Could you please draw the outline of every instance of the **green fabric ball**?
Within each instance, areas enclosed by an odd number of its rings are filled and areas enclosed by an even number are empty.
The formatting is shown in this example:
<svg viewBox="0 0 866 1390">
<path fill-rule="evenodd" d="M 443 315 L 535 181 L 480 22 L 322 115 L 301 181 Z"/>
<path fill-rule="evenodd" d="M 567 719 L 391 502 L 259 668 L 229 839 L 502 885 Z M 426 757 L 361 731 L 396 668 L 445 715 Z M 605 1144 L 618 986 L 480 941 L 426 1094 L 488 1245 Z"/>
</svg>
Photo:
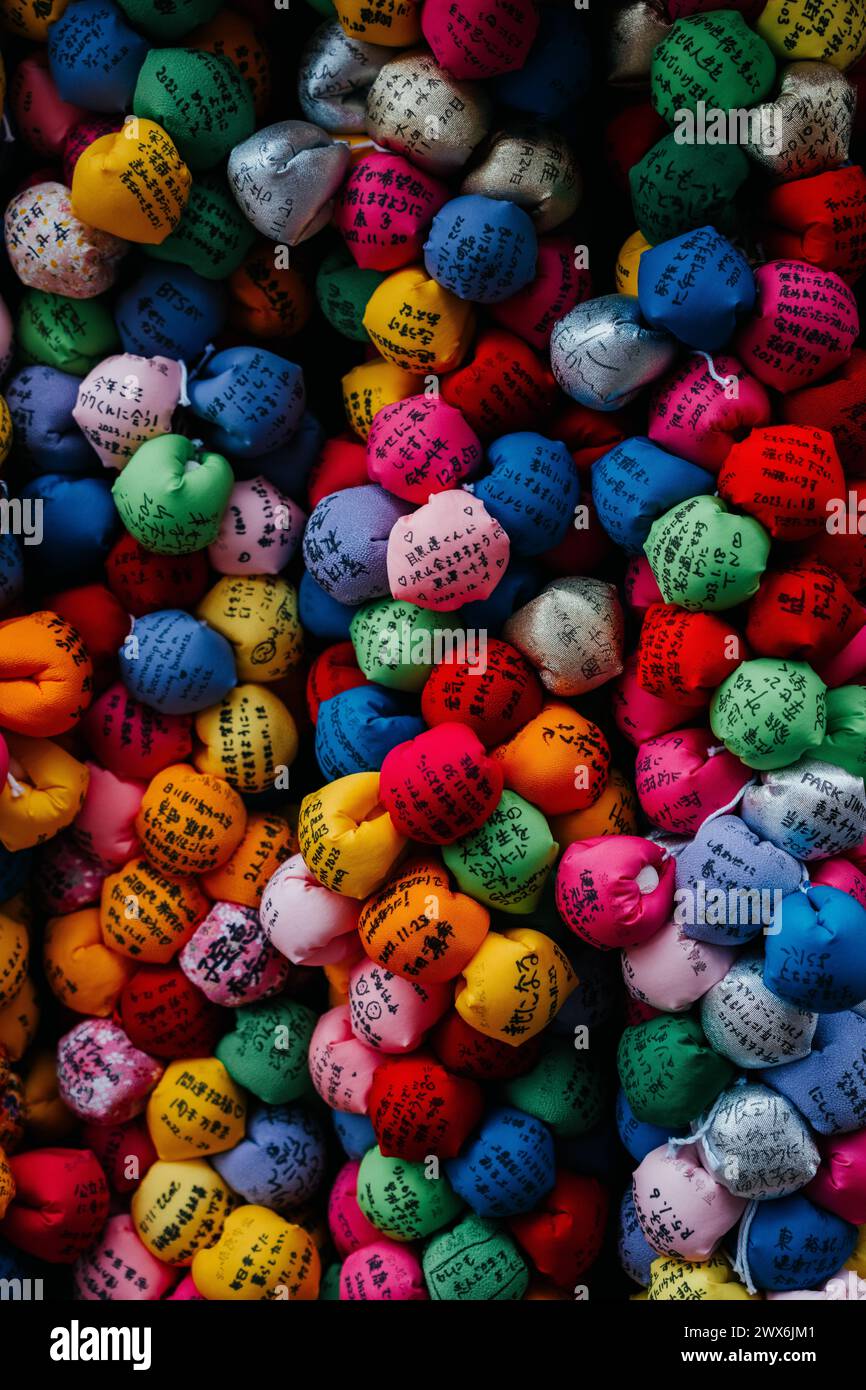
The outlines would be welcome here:
<svg viewBox="0 0 866 1390">
<path fill-rule="evenodd" d="M 472 1214 L 457 1224 L 454 1228 L 431 1239 L 422 1255 L 422 1267 L 431 1300 L 446 1301 L 517 1301 L 522 1299 L 529 1285 L 529 1270 L 513 1240 L 497 1223 Z"/>
<path fill-rule="evenodd" d="M 720 612 L 740 604 L 755 594 L 767 564 L 770 548 L 770 537 L 756 519 L 731 512 L 719 497 L 699 496 L 679 504 L 654 521 L 644 547 L 652 571 L 665 602 L 679 605 L 693 612 Z"/>
<path fill-rule="evenodd" d="M 318 1301 L 340 1301 L 340 1279 L 342 1266 L 338 1261 L 326 1266 L 321 1276 L 319 1288 Z"/>
<path fill-rule="evenodd" d="M 570 1038 L 554 1039 L 536 1065 L 528 1072 L 509 1081 L 505 1086 L 505 1094 L 511 1104 L 546 1124 L 557 1137 L 574 1137 L 586 1134 L 600 1122 L 603 1113 L 604 1089 L 599 1073 L 586 1056 L 576 1050 Z"/>
<path fill-rule="evenodd" d="M 348 252 L 338 250 L 325 257 L 317 274 L 315 285 L 316 296 L 321 309 L 328 322 L 341 334 L 352 340 L 370 342 L 369 335 L 362 321 L 369 299 L 386 277 L 384 273 L 358 267 Z"/>
<path fill-rule="evenodd" d="M 26 291 L 20 301 L 16 333 L 18 358 L 25 363 L 39 363 L 76 376 L 85 376 L 106 357 L 121 348 L 113 318 L 103 298 L 79 300 L 45 291 L 31 289 Z"/>
<path fill-rule="evenodd" d="M 711 705 L 710 722 L 713 732 L 733 754 L 751 768 L 764 771 L 787 767 L 809 753 L 823 758 L 823 753 L 816 752 L 824 739 L 827 725 L 826 685 L 808 664 L 772 658 L 762 658 L 744 662 L 718 687 Z M 828 750 L 826 760 L 843 767 L 848 765 L 830 756 Z"/>
<path fill-rule="evenodd" d="M 559 847 L 553 838 L 547 820 L 540 811 L 515 793 L 506 789 L 492 815 L 480 829 L 442 848 L 443 860 L 462 891 L 490 908 L 511 914 L 526 915 L 534 911 L 542 895 L 550 869 L 557 856 Z"/>
<path fill-rule="evenodd" d="M 384 598 L 362 605 L 352 618 L 349 633 L 360 669 L 369 680 L 388 688 L 409 692 L 419 692 L 426 682 L 437 660 L 434 634 L 440 630 L 453 630 L 454 615 L 437 613 L 400 600 Z"/>
<path fill-rule="evenodd" d="M 222 7 L 222 0 L 118 0 L 119 7 L 135 27 L 160 42 L 177 40 L 193 29 L 210 21 Z"/>
<path fill-rule="evenodd" d="M 651 67 L 652 100 L 656 111 L 673 126 L 677 110 L 695 111 L 702 101 L 708 111 L 749 108 L 763 101 L 773 91 L 776 69 L 775 58 L 766 42 L 749 27 L 740 12 L 724 9 L 678 20 L 654 50 Z"/>
<path fill-rule="evenodd" d="M 142 251 L 153 258 L 184 265 L 206 279 L 224 279 L 238 269 L 256 239 L 256 232 L 243 216 L 222 175 L 211 173 L 193 181 L 188 202 L 178 226 L 161 244 L 143 246 Z"/>
<path fill-rule="evenodd" d="M 140 70 L 133 99 L 133 111 L 136 116 L 155 121 L 168 133 L 191 170 L 207 170 L 227 157 L 233 147 L 254 133 L 255 113 L 251 89 L 233 63 L 224 57 L 193 49 L 159 48 L 149 52 Z"/>
<path fill-rule="evenodd" d="M 464 1206 L 444 1175 L 427 1178 L 425 1164 L 409 1162 L 395 1157 L 384 1157 L 376 1146 L 366 1153 L 360 1164 L 356 1190 L 358 1205 L 369 1221 L 391 1239 L 398 1241 L 411 1241 L 427 1237 L 453 1220 Z"/>
<path fill-rule="evenodd" d="M 199 456 L 194 442 L 177 434 L 167 434 L 147 441 L 139 447 L 115 482 L 112 491 L 117 510 L 127 531 L 147 549 L 158 554 L 188 554 L 205 548 L 215 540 L 234 484 L 233 471 L 224 456 L 206 451 Z"/>
<path fill-rule="evenodd" d="M 630 171 L 629 176 L 634 214 L 639 229 L 652 246 L 709 223 L 722 233 L 733 231 L 736 219 L 734 200 L 738 191 L 749 175 L 750 164 L 742 149 L 733 145 L 701 146 L 677 143 L 674 133 L 664 136 Z"/>
<path fill-rule="evenodd" d="M 318 1017 L 311 1009 L 294 1000 L 278 999 L 263 1001 L 235 1009 L 233 1030 L 224 1035 L 216 1045 L 215 1054 L 226 1068 L 233 1080 L 268 1105 L 287 1104 L 309 1095 L 312 1089 L 308 1065 L 308 1049 Z"/>
<path fill-rule="evenodd" d="M 866 778 L 866 689 L 863 685 L 841 686 L 826 693 L 826 712 L 827 718 L 826 737 L 814 756 L 819 760 L 843 768 L 855 776 Z"/>
<path fill-rule="evenodd" d="M 712 1105 L 722 1090 L 731 1084 L 736 1074 L 734 1066 L 710 1047 L 697 1020 L 689 1016 L 662 1014 L 652 1019 L 625 1030 L 619 1044 L 617 1061 L 620 1081 L 632 1111 L 638 1119 L 671 1130 L 684 1127 Z"/>
</svg>

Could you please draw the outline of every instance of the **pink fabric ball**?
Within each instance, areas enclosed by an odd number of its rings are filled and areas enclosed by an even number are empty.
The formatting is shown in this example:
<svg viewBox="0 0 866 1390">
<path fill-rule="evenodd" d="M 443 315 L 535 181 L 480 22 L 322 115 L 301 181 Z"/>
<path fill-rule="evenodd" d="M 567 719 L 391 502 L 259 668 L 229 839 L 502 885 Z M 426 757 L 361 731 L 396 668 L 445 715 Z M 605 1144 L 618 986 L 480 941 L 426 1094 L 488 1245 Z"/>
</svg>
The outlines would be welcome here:
<svg viewBox="0 0 866 1390">
<path fill-rule="evenodd" d="M 679 727 L 693 715 L 693 711 L 677 703 L 644 691 L 637 678 L 637 658 L 633 654 L 628 660 L 621 676 L 617 679 L 612 688 L 613 716 L 618 729 L 633 745 L 638 746 L 650 739 Z"/>
<path fill-rule="evenodd" d="M 162 1076 L 163 1066 L 151 1056 L 134 1047 L 121 1027 L 109 1020 L 88 1019 L 78 1024 L 59 1040 L 57 1047 L 57 1078 L 60 1097 L 71 1110 L 82 1119 L 105 1125 L 121 1124 L 144 1111 L 149 1094 Z"/>
<path fill-rule="evenodd" d="M 765 387 L 745 369 L 738 359 L 727 354 L 714 356 L 714 376 L 704 357 L 697 355 L 689 356 L 673 374 L 663 379 L 651 399 L 648 432 L 649 438 L 660 447 L 715 474 L 720 470 L 731 448 L 753 428 L 766 426 L 772 421 L 772 406 Z M 736 396 L 718 380 L 736 378 Z"/>
<path fill-rule="evenodd" d="M 345 1164 L 339 1171 L 334 1181 L 329 1198 L 327 1214 L 328 1224 L 332 1240 L 338 1254 L 342 1258 L 363 1247 L 381 1240 L 381 1232 L 369 1222 L 362 1212 L 357 1201 L 357 1180 L 361 1164 L 355 1160 Z"/>
<path fill-rule="evenodd" d="M 352 1032 L 349 1006 L 338 1006 L 322 1015 L 312 1035 L 309 1051 L 309 1070 L 314 1087 L 321 1098 L 332 1109 L 355 1114 L 366 1114 L 369 1091 L 376 1070 L 387 1059 L 357 1039 Z"/>
<path fill-rule="evenodd" d="M 816 1176 L 804 1190 L 804 1194 L 815 1203 L 854 1225 L 860 1226 L 866 1223 L 866 1129 L 853 1133 L 840 1134 L 819 1139 L 818 1145 L 822 1160 Z"/>
<path fill-rule="evenodd" d="M 341 964 L 358 958 L 362 952 L 356 928 L 362 903 L 323 887 L 307 868 L 300 853 L 284 861 L 271 877 L 264 890 L 260 911 L 261 925 L 274 948 L 296 965 L 315 967 Z"/>
<path fill-rule="evenodd" d="M 662 1011 L 677 1012 L 687 1009 L 724 978 L 737 956 L 736 950 L 691 939 L 685 935 L 683 927 L 669 921 L 652 938 L 623 952 L 622 961 L 623 978 L 631 996 Z"/>
<path fill-rule="evenodd" d="M 422 608 L 445 612 L 454 610 L 469 602 L 488 598 L 504 575 L 510 554 L 510 543 L 506 531 L 487 511 L 483 503 L 463 489 L 439 493 L 416 511 L 397 520 L 390 533 L 387 552 L 387 573 L 392 596 L 412 603 Z"/>
<path fill-rule="evenodd" d="M 411 164 L 403 155 L 374 150 L 357 161 L 336 198 L 333 219 L 357 265 L 364 269 L 391 271 L 421 260 L 427 228 L 435 215 L 451 196 L 447 185 Z"/>
<path fill-rule="evenodd" d="M 146 441 L 170 432 L 173 418 L 184 390 L 183 371 L 180 362 L 161 356 L 150 358 L 124 353 L 105 358 L 80 382 L 73 418 L 105 467 L 121 470 L 140 446 Z"/>
<path fill-rule="evenodd" d="M 561 232 L 538 239 L 536 274 L 530 283 L 507 299 L 488 306 L 491 318 L 526 342 L 538 352 L 547 352 L 554 323 L 592 295 L 592 280 L 588 270 L 575 268 L 574 237 Z"/>
<path fill-rule="evenodd" d="M 556 903 L 563 920 L 575 934 L 596 947 L 604 949 L 633 946 L 652 937 L 671 916 L 674 902 L 675 861 L 658 845 L 641 837 L 627 836 L 602 836 L 575 842 L 568 846 L 560 862 L 556 880 Z"/>
<path fill-rule="evenodd" d="M 228 902 L 216 902 L 179 954 L 179 964 L 184 974 L 213 1004 L 238 1007 L 275 995 L 285 986 L 290 967 L 285 957 L 274 948 L 263 929 L 255 909 Z"/>
<path fill-rule="evenodd" d="M 85 224 L 73 213 L 69 189 L 57 182 L 45 181 L 29 186 L 12 198 L 6 209 L 4 221 L 5 244 L 11 265 L 18 278 L 28 287 L 77 299 L 88 299 L 101 294 L 113 285 L 122 259 L 128 250 L 128 243 L 108 233 Z"/>
<path fill-rule="evenodd" d="M 146 786 L 144 782 L 120 778 L 93 762 L 86 762 L 90 776 L 83 806 L 72 825 L 70 835 L 85 855 L 94 860 L 107 872 L 126 863 L 139 853 L 139 843 L 135 829 L 135 820 Z"/>
<path fill-rule="evenodd" d="M 193 749 L 192 718 L 186 715 L 164 715 L 133 699 L 121 681 L 117 681 L 99 696 L 86 714 L 81 727 L 93 756 L 104 766 L 119 776 L 149 780 L 158 772 L 175 763 L 187 761 Z"/>
<path fill-rule="evenodd" d="M 735 339 L 735 351 L 747 369 L 766 386 L 786 394 L 825 377 L 848 360 L 859 333 L 859 314 L 853 293 L 839 276 L 803 261 L 777 260 L 764 264 L 755 273 L 757 293 L 756 308 Z"/>
<path fill-rule="evenodd" d="M 809 876 L 812 884 L 837 888 L 866 909 L 866 874 L 844 857 L 825 859 L 809 866 Z"/>
<path fill-rule="evenodd" d="M 17 64 L 10 88 L 10 104 L 16 126 L 21 136 L 37 153 L 52 157 L 60 154 L 70 129 L 88 114 L 84 110 L 62 100 L 51 76 L 46 53 L 40 50 L 35 56 L 26 58 Z"/>
<path fill-rule="evenodd" d="M 386 406 L 375 415 L 368 438 L 366 455 L 368 476 L 394 495 L 420 505 L 432 494 L 457 487 L 462 480 L 477 471 L 483 459 L 482 445 L 460 411 L 440 398 L 416 395 Z"/>
<path fill-rule="evenodd" d="M 704 1170 L 699 1161 L 696 1149 L 691 1144 L 671 1153 L 665 1144 L 647 1154 L 633 1174 L 633 1191 L 635 1210 L 642 1230 L 649 1244 L 660 1253 L 700 1262 L 710 1258 L 722 1240 L 744 1213 L 747 1203 L 743 1198 L 736 1197 Z"/>
<path fill-rule="evenodd" d="M 205 1301 L 197 1289 L 191 1274 L 186 1274 L 177 1286 L 168 1296 L 166 1301 Z"/>
<path fill-rule="evenodd" d="M 419 1047 L 426 1034 L 449 1009 L 453 991 L 449 984 L 424 986 L 409 979 L 394 975 L 368 959 L 358 962 L 349 976 L 349 1008 L 353 1033 L 361 1041 L 383 1053 L 407 1053 Z"/>
<path fill-rule="evenodd" d="M 624 593 L 626 603 L 641 619 L 653 604 L 663 603 L 664 599 L 646 555 L 631 556 L 627 565 L 624 578 Z"/>
<path fill-rule="evenodd" d="M 490 78 L 522 67 L 537 34 L 539 19 L 533 0 L 461 0 L 459 7 L 450 0 L 425 0 L 421 18 L 423 33 L 439 65 L 454 77 L 460 79 Z"/>
<path fill-rule="evenodd" d="M 289 564 L 302 538 L 306 516 L 299 506 L 263 476 L 235 483 L 216 539 L 208 548 L 208 557 L 214 570 L 224 575 L 259 574 L 277 575 Z"/>
<path fill-rule="evenodd" d="M 340 1301 L 420 1301 L 428 1298 L 421 1264 L 412 1250 L 396 1242 L 381 1239 L 353 1252 L 344 1261 L 340 1275 Z"/>
<path fill-rule="evenodd" d="M 96 1243 L 76 1261 L 73 1270 L 75 1297 L 82 1301 L 154 1301 L 163 1297 L 172 1286 L 176 1270 L 155 1257 L 143 1244 L 137 1234 L 131 1217 L 125 1213 L 110 1217 Z"/>
<path fill-rule="evenodd" d="M 688 728 L 654 737 L 639 746 L 637 757 L 635 786 L 640 805 L 653 825 L 676 835 L 693 835 L 710 814 L 734 803 L 752 777 L 751 771 L 735 756 L 717 744 L 710 730 Z"/>
</svg>

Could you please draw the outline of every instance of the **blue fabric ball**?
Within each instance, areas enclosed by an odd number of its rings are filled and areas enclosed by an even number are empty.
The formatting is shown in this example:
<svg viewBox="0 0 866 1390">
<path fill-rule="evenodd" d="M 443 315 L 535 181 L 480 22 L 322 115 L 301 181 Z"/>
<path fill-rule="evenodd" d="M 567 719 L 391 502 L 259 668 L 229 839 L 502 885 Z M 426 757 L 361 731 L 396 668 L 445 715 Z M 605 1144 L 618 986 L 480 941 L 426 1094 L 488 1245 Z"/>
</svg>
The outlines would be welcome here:
<svg viewBox="0 0 866 1390">
<path fill-rule="evenodd" d="M 458 1157 L 445 1163 L 448 1178 L 457 1194 L 479 1215 L 485 1217 L 503 1217 L 530 1211 L 553 1186 L 555 1181 L 554 1139 L 546 1126 L 527 1114 L 514 1108 L 502 1107 L 490 1111 Z"/>
<path fill-rule="evenodd" d="M 641 554 L 654 521 L 677 504 L 694 496 L 714 494 L 716 487 L 715 479 L 710 473 L 661 449 L 645 437 L 632 437 L 615 446 L 592 464 L 592 498 L 601 525 L 611 539 L 631 554 Z"/>
<path fill-rule="evenodd" d="M 225 454 L 251 458 L 273 451 L 292 438 L 299 426 L 305 410 L 305 391 L 302 368 L 286 359 L 258 347 L 236 347 L 219 352 L 207 362 L 199 375 L 190 380 L 188 392 L 192 413 L 209 424 L 209 441 L 214 449 Z"/>
<path fill-rule="evenodd" d="M 484 631 L 493 636 L 497 635 L 513 613 L 537 595 L 544 581 L 535 567 L 526 560 L 514 558 L 510 562 L 502 578 L 488 599 L 472 601 L 460 609 L 459 626 Z"/>
<path fill-rule="evenodd" d="M 854 1251 L 857 1241 L 857 1228 L 835 1215 L 818 1207 L 799 1193 L 785 1198 L 760 1202 L 755 1206 L 746 1241 L 746 1256 L 753 1283 L 761 1291 L 780 1291 L 815 1288 L 839 1271 Z"/>
<path fill-rule="evenodd" d="M 24 591 L 24 548 L 18 536 L 8 532 L 0 537 L 0 611 L 6 608 Z M 32 527 L 35 540 L 38 535 L 38 523 Z M 31 525 L 37 520 L 32 515 L 30 521 Z M 26 514 L 22 513 L 26 521 Z"/>
<path fill-rule="evenodd" d="M 388 541 L 392 528 L 404 512 L 406 504 L 373 483 L 343 489 L 323 497 L 310 514 L 303 537 L 303 556 L 305 565 L 319 586 L 341 604 L 355 606 L 390 594 L 387 566 Z"/>
<path fill-rule="evenodd" d="M 776 930 L 767 934 L 765 948 L 764 983 L 778 996 L 797 1005 L 823 1014 L 849 1010 L 866 998 L 866 910 L 844 892 L 833 887 L 819 885 L 791 893 L 783 899 L 774 923 Z"/>
<path fill-rule="evenodd" d="M 121 11 L 108 0 L 76 0 L 50 27 L 48 33 L 48 58 L 51 75 L 60 96 L 66 102 L 93 111 L 113 113 L 129 110 L 140 70 L 151 45 L 127 24 Z"/>
<path fill-rule="evenodd" d="M 304 630 L 314 636 L 327 641 L 337 641 L 348 640 L 351 621 L 357 610 L 357 606 L 343 604 L 322 589 L 308 571 L 304 570 L 298 589 L 299 618 Z"/>
<path fill-rule="evenodd" d="M 25 549 L 25 558 L 34 568 L 34 577 L 42 584 L 60 588 L 102 577 L 105 558 L 122 527 L 111 494 L 112 482 L 111 478 L 75 477 L 45 473 L 30 481 L 22 490 L 22 498 L 42 501 L 42 543 Z"/>
<path fill-rule="evenodd" d="M 204 279 L 184 265 L 151 265 L 127 288 L 119 294 L 115 308 L 115 321 L 124 351 L 144 356 L 160 355 L 192 364 L 221 330 L 226 320 L 226 293 L 222 284 Z"/>
<path fill-rule="evenodd" d="M 316 727 L 315 750 L 318 763 L 326 779 L 332 780 L 358 772 L 379 770 L 385 756 L 395 747 L 416 737 L 425 731 L 426 724 L 412 709 L 412 703 L 389 690 L 373 685 L 365 685 L 341 692 L 320 704 Z"/>
<path fill-rule="evenodd" d="M 645 1288 L 649 1285 L 651 1264 L 659 1256 L 646 1239 L 637 1216 L 632 1189 L 629 1187 L 624 1194 L 620 1207 L 618 1221 L 618 1251 L 620 1263 L 626 1274 L 637 1284 Z"/>
<path fill-rule="evenodd" d="M 325 431 L 316 417 L 310 411 L 305 411 L 295 433 L 291 439 L 274 450 L 249 461 L 239 460 L 235 470 L 237 477 L 264 476 L 284 493 L 302 504 L 306 503 L 306 485 L 308 477 L 321 452 L 325 439 Z"/>
<path fill-rule="evenodd" d="M 800 1060 L 765 1069 L 760 1074 L 760 1079 L 795 1105 L 815 1131 L 824 1135 L 847 1133 L 866 1128 L 866 1020 L 853 1010 L 819 1016 L 810 1054 Z"/>
<path fill-rule="evenodd" d="M 368 1116 L 345 1112 L 331 1111 L 332 1123 L 340 1143 L 348 1159 L 358 1161 L 377 1143 L 374 1129 Z"/>
<path fill-rule="evenodd" d="M 750 313 L 755 304 L 756 290 L 754 275 L 744 256 L 711 226 L 704 226 L 652 247 L 641 255 L 638 272 L 638 298 L 642 315 L 651 327 L 665 329 L 687 345 L 708 352 L 718 351 L 727 344 L 736 330 L 739 318 Z"/>
<path fill-rule="evenodd" d="M 589 32 L 583 15 L 574 11 L 544 5 L 540 9 L 539 29 L 532 47 L 522 68 L 502 75 L 493 84 L 498 100 L 516 110 L 543 120 L 555 119 L 575 103 L 584 99 L 590 93 L 592 76 L 592 52 Z"/>
<path fill-rule="evenodd" d="M 675 920 L 688 938 L 720 945 L 737 945 L 757 936 L 773 923 L 776 908 L 784 896 L 796 892 L 801 878 L 800 863 L 783 850 L 756 835 L 738 815 L 719 816 L 706 821 L 676 857 Z"/>
<path fill-rule="evenodd" d="M 532 432 L 521 432 L 502 437 L 489 447 L 488 456 L 492 471 L 473 487 L 474 493 L 508 533 L 513 553 L 519 556 L 533 557 L 557 546 L 565 537 L 574 520 L 574 513 L 580 497 L 580 485 L 577 469 L 565 444 Z"/>
<path fill-rule="evenodd" d="M 80 383 L 80 378 L 44 365 L 30 365 L 17 372 L 5 386 L 4 393 L 13 422 L 15 447 L 27 457 L 36 472 L 80 475 L 100 466 L 97 456 L 81 432 L 72 416 Z"/>
<path fill-rule="evenodd" d="M 213 1166 L 233 1190 L 250 1203 L 264 1206 L 279 1212 L 295 1207 L 309 1200 L 319 1188 L 325 1174 L 326 1152 L 324 1137 L 317 1121 L 300 1105 L 285 1106 L 260 1106 L 253 1110 L 248 1122 L 245 1138 L 232 1149 L 212 1156 Z"/>
<path fill-rule="evenodd" d="M 233 648 L 223 636 L 185 611 L 167 609 L 148 614 L 135 620 L 133 632 L 118 652 L 122 681 L 135 698 L 165 714 L 195 713 L 219 702 L 237 682 Z"/>
<path fill-rule="evenodd" d="M 624 1090 L 619 1088 L 616 1104 L 616 1123 L 620 1141 L 636 1163 L 640 1163 L 651 1152 L 667 1142 L 669 1138 L 680 1137 L 688 1131 L 681 1128 L 668 1130 L 638 1119 L 634 1114 Z"/>
<path fill-rule="evenodd" d="M 430 276 L 461 299 L 484 304 L 498 303 L 513 296 L 534 278 L 537 258 L 537 237 L 532 221 L 525 211 L 512 202 L 471 194 L 451 199 L 434 217 L 424 249 L 425 266 Z"/>
</svg>

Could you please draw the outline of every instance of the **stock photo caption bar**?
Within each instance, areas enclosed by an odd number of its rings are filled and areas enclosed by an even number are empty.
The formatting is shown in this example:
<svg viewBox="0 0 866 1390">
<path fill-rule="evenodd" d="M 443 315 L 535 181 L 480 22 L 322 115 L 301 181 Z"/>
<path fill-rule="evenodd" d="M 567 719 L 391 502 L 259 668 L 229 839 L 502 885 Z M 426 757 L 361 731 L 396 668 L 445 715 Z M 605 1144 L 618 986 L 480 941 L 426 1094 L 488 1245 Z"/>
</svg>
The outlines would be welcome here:
<svg viewBox="0 0 866 1390">
<path fill-rule="evenodd" d="M 711 1303 L 864 1300 L 866 1290 L 866 352 L 859 344 L 866 243 L 866 0 L 0 0 L 4 241 L 0 309 L 0 1301 L 49 1302 L 78 1318 L 55 1359 L 84 1359 L 81 1304 L 285 1301 Z"/>
</svg>

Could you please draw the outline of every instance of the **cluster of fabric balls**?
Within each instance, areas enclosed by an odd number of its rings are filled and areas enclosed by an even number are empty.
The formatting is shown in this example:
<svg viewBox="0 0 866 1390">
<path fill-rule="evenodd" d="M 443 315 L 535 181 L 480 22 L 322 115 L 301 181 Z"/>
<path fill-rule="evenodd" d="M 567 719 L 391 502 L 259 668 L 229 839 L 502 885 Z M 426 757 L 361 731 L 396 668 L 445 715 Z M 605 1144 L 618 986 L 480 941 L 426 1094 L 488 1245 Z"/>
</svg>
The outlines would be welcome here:
<svg viewBox="0 0 866 1390">
<path fill-rule="evenodd" d="M 3 172 L 8 306 L 0 305 L 0 1277 L 47 1277 L 60 1296 L 84 1300 L 514 1300 L 858 1297 L 866 1267 L 866 615 L 865 359 L 853 286 L 866 266 L 866 174 L 851 159 L 860 60 L 866 84 L 866 0 L 814 17 L 811 0 L 640 0 L 594 21 L 571 5 L 519 0 L 314 0 L 302 14 L 246 0 L 0 0 L 14 149 Z M 638 227 L 609 266 L 595 229 L 611 197 Z M 694 134 L 707 112 L 745 118 L 739 143 Z M 603 104 L 605 149 L 578 153 L 581 122 Z"/>
</svg>

